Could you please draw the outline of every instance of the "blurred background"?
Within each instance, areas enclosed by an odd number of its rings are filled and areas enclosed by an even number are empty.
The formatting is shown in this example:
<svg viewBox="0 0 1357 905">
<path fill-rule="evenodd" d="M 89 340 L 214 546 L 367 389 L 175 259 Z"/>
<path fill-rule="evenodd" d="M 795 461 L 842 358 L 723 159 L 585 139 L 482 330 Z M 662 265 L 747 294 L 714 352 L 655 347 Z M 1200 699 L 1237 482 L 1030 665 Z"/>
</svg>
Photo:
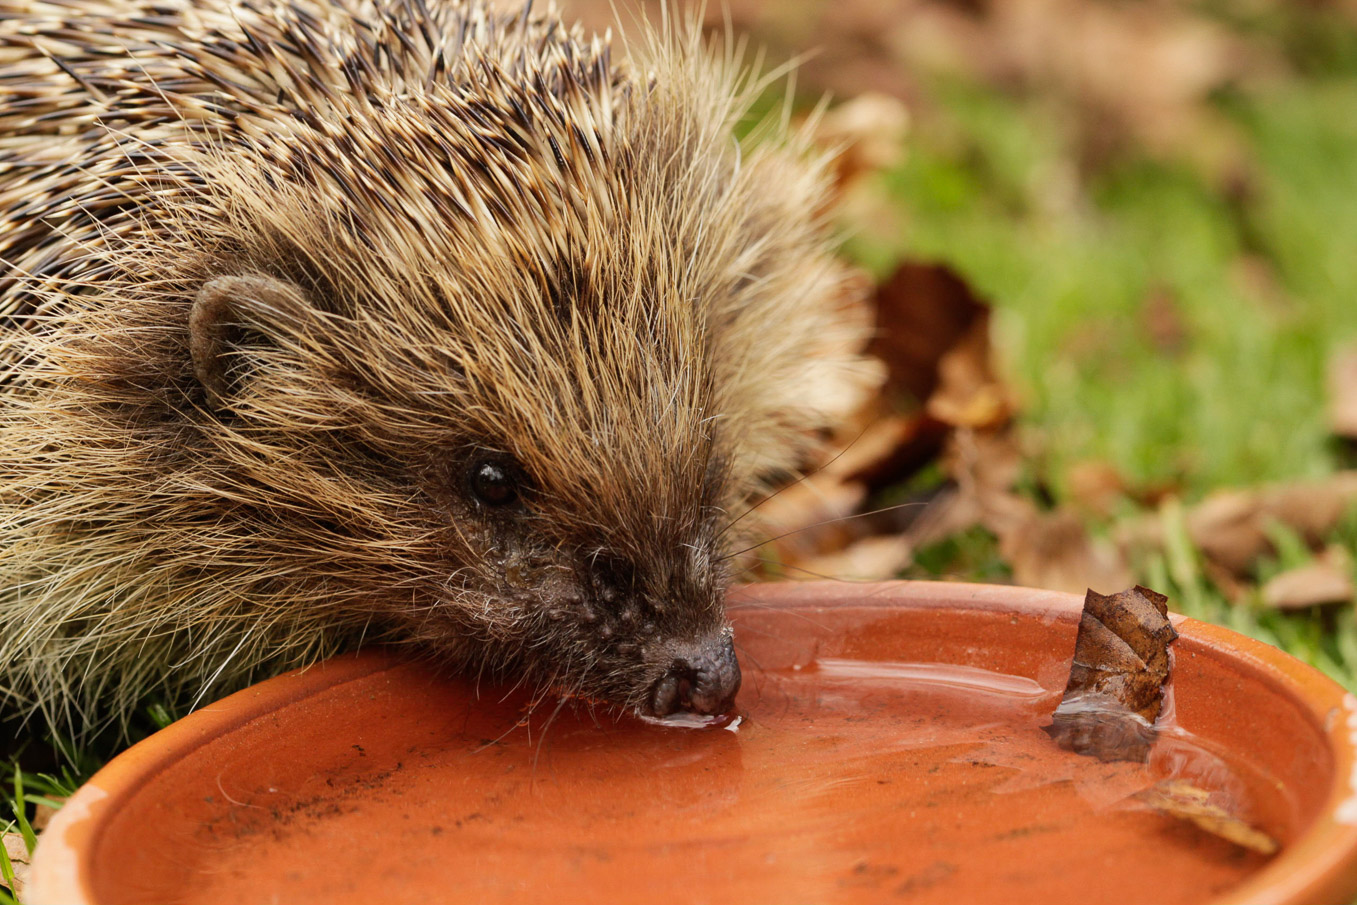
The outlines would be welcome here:
<svg viewBox="0 0 1357 905">
<path fill-rule="evenodd" d="M 1008 582 L 1106 594 L 1138 581 L 1170 595 L 1172 607 L 1283 646 L 1357 690 L 1357 630 L 1353 610 L 1357 528 L 1357 299 L 1357 2 L 1092 0 L 727 0 L 708 4 L 706 23 L 718 35 L 729 26 L 772 66 L 796 59 L 792 109 L 803 117 L 828 97 L 828 110 L 813 128 L 821 141 L 841 148 L 837 212 L 846 251 L 874 280 L 879 354 L 890 375 L 807 478 L 763 506 L 766 536 L 795 532 L 758 548 L 754 576 L 856 580 L 898 576 Z M 645 0 L 563 0 L 567 11 L 595 29 L 660 12 Z M 787 93 L 780 84 L 761 111 L 778 109 Z"/>
<path fill-rule="evenodd" d="M 837 154 L 835 212 L 845 254 L 866 274 L 885 382 L 871 388 L 808 474 L 762 505 L 746 578 L 869 580 L 896 577 L 999 582 L 1108 594 L 1139 582 L 1170 596 L 1170 607 L 1279 645 L 1357 690 L 1357 55 L 1357 0 L 708 0 L 704 20 L 713 33 L 739 35 L 767 70 L 797 62 L 755 105 L 748 124 L 786 109 Z M 45 745 L 12 741 L 35 765 L 21 772 L 7 750 L 14 792 L 0 798 L 40 827 L 53 806 L 104 761 L 112 743 L 51 766 Z M 651 0 L 559 0 L 567 15 L 596 30 L 661 15 Z M 7 832 L 0 843 L 21 864 L 33 840 Z M 175 715 L 152 703 L 138 731 L 166 725 Z"/>
<path fill-rule="evenodd" d="M 754 105 L 748 126 L 788 109 L 826 147 L 837 148 L 835 212 L 845 254 L 865 272 L 885 381 L 866 388 L 855 412 L 808 473 L 762 505 L 745 578 L 868 580 L 897 577 L 999 582 L 1108 594 L 1139 582 L 1170 596 L 1170 607 L 1277 644 L 1357 690 L 1357 49 L 1357 0 L 708 0 L 704 20 L 713 33 L 739 35 L 767 69 L 797 64 Z M 4 754 L 15 792 L 0 799 L 40 827 L 53 806 L 105 760 L 117 740 L 49 764 L 47 747 L 19 737 Z M 569 17 L 597 30 L 661 14 L 652 0 L 558 0 Z M 0 834 L 0 842 L 18 864 L 26 859 L 32 832 Z M 136 729 L 144 733 L 175 715 L 153 702 Z"/>
</svg>

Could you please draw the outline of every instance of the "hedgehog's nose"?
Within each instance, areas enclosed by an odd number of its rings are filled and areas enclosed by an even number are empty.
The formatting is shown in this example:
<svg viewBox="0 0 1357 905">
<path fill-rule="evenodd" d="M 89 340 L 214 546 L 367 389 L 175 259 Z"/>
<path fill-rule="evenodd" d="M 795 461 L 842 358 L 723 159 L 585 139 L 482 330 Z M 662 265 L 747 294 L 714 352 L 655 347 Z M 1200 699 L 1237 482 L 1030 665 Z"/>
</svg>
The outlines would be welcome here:
<svg viewBox="0 0 1357 905">
<path fill-rule="evenodd" d="M 655 685 L 651 700 L 654 716 L 664 716 L 682 710 L 705 715 L 715 715 L 729 712 L 741 684 L 741 674 L 729 630 L 680 653 Z"/>
</svg>

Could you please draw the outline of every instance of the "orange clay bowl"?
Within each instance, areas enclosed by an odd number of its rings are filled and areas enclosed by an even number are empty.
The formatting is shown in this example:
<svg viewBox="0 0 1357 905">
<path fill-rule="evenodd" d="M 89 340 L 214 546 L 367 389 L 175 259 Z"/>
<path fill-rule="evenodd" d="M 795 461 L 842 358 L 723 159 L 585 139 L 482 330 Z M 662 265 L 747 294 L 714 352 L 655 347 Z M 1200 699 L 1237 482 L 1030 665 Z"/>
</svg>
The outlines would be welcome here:
<svg viewBox="0 0 1357 905">
<path fill-rule="evenodd" d="M 117 757 L 66 804 L 41 839 L 29 886 L 31 905 L 90 903 L 670 903 L 990 902 L 1339 903 L 1357 894 L 1357 701 L 1320 674 L 1277 650 L 1212 625 L 1177 616 L 1176 663 L 1166 722 L 1148 764 L 1105 764 L 1058 749 L 1042 731 L 1066 681 L 1082 599 L 1071 595 L 1006 587 L 930 583 L 753 585 L 731 595 L 745 678 L 733 724 L 702 728 L 663 726 L 551 701 L 532 709 L 525 692 L 481 686 L 381 652 L 343 657 L 259 684 L 195 713 Z M 1167 777 L 1186 779 L 1282 844 L 1270 859 L 1146 808 L 1131 795 Z"/>
</svg>

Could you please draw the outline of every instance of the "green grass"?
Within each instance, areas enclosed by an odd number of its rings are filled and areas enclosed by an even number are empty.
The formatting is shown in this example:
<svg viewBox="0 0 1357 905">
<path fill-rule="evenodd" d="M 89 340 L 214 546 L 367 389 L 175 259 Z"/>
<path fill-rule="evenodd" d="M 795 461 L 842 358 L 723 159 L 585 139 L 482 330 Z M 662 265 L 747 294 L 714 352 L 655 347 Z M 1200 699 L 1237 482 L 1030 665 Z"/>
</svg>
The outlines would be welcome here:
<svg viewBox="0 0 1357 905">
<path fill-rule="evenodd" d="M 18 902 L 11 891 L 16 885 L 14 868 L 5 846 L 0 846 L 0 885 L 4 885 L 0 890 L 0 905 L 11 905 Z M 5 834 L 11 833 L 14 826 L 12 822 L 0 829 L 0 833 Z"/>
<path fill-rule="evenodd" d="M 14 818 L 0 825 L 0 834 L 18 833 L 22 838 L 27 851 L 31 856 L 37 844 L 37 835 L 30 821 L 31 807 L 44 804 L 50 807 L 60 807 L 62 800 L 74 792 L 79 783 L 76 776 L 67 769 L 59 776 L 44 774 L 27 774 L 14 764 L 12 775 L 12 792 L 4 797 Z M 0 887 L 0 905 L 17 905 L 18 899 L 10 892 L 16 883 L 14 867 L 4 846 L 0 846 Z"/>
<path fill-rule="evenodd" d="M 1059 495 L 1068 466 L 1083 459 L 1109 462 L 1136 484 L 1176 486 L 1192 498 L 1214 487 L 1327 474 L 1336 464 L 1324 423 L 1323 367 L 1332 346 L 1357 332 L 1357 157 L 1357 80 L 1337 79 L 1319 84 L 1284 85 L 1218 102 L 1250 156 L 1249 187 L 1243 199 L 1212 183 L 1194 162 L 1127 156 L 1069 186 L 1076 151 L 1039 101 L 1024 102 L 972 85 L 939 85 L 940 110 L 918 122 L 907 163 L 886 175 L 882 185 L 905 218 L 899 237 L 858 237 L 852 250 L 880 270 L 901 255 L 949 261 L 999 307 L 997 337 L 1010 378 L 1023 400 L 1026 427 L 1050 438 L 1047 480 Z M 1166 343 L 1147 325 L 1148 300 L 1157 296 L 1181 331 L 1181 341 Z"/>
<path fill-rule="evenodd" d="M 1235 150 L 1236 163 L 1213 166 L 1189 148 L 1165 155 L 1128 145 L 1090 164 L 1069 109 L 1043 96 L 946 77 L 935 80 L 915 121 L 907 161 L 882 177 L 880 186 L 904 228 L 896 235 L 859 234 L 850 242 L 851 253 L 879 274 L 903 256 L 949 262 L 995 305 L 997 354 L 1022 403 L 1021 426 L 1026 446 L 1039 451 L 1034 478 L 1061 503 L 1068 500 L 1070 467 L 1087 460 L 1111 464 L 1133 488 L 1167 489 L 1175 498 L 1158 511 L 1172 544 L 1134 564 L 1141 581 L 1170 595 L 1180 612 L 1219 623 L 1282 647 L 1357 691 L 1357 624 L 1350 607 L 1285 614 L 1263 608 L 1256 585 L 1312 556 L 1300 540 L 1279 527 L 1274 533 L 1275 558 L 1257 564 L 1254 585 L 1233 603 L 1208 578 L 1182 526 L 1183 506 L 1218 488 L 1325 476 L 1351 458 L 1326 430 L 1325 364 L 1336 345 L 1357 340 L 1357 39 L 1355 23 L 1323 9 L 1277 4 L 1241 15 L 1229 4 L 1215 4 L 1217 19 L 1240 34 L 1273 41 L 1294 70 L 1236 85 L 1204 102 L 1204 113 Z M 994 539 L 975 531 L 922 552 L 911 574 L 984 579 L 999 575 Z M 1348 523 L 1329 540 L 1357 554 L 1357 528 Z M 1128 499 L 1119 514 L 1135 511 Z"/>
<path fill-rule="evenodd" d="M 135 713 L 125 736 L 118 730 L 110 730 L 78 747 L 63 739 L 50 737 L 41 738 L 26 728 L 0 725 L 0 739 L 10 737 L 13 745 L 1 755 L 0 794 L 0 833 L 19 832 L 31 854 L 38 839 L 32 825 L 36 807 L 43 805 L 58 810 L 69 796 L 119 751 L 174 721 L 177 715 L 159 701 L 148 701 Z M 17 905 L 15 898 L 3 889 L 13 883 L 13 869 L 6 854 L 0 848 L 0 905 Z"/>
<path fill-rule="evenodd" d="M 1236 603 L 1229 602 L 1202 572 L 1200 556 L 1188 540 L 1180 507 L 1168 506 L 1161 512 L 1168 541 L 1164 553 L 1150 557 L 1142 567 L 1151 586 L 1171 595 L 1177 610 L 1198 619 L 1215 622 L 1283 649 L 1323 671 L 1351 691 L 1357 691 L 1357 627 L 1350 608 L 1317 608 L 1297 613 L 1282 613 L 1263 606 L 1256 596 Z M 1312 556 L 1302 540 L 1284 526 L 1275 526 L 1272 533 L 1277 556 L 1259 565 L 1260 578 L 1265 579 L 1285 569 L 1304 564 Z M 1333 541 L 1341 544 L 1351 553 L 1357 546 L 1357 520 L 1349 519 L 1335 534 Z"/>
</svg>

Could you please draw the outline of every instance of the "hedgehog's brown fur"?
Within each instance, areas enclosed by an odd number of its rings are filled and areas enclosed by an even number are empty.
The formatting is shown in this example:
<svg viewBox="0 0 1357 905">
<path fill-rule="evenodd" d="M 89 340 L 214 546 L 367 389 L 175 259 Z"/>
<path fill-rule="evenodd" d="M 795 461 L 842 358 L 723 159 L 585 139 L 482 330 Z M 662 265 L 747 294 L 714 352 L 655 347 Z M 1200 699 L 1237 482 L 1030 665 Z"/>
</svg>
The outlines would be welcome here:
<svg viewBox="0 0 1357 905">
<path fill-rule="evenodd" d="M 730 132 L 754 86 L 731 57 L 705 50 L 691 29 L 649 29 L 623 62 L 543 10 L 498 11 L 459 0 L 87 0 L 0 0 L 0 702 L 71 729 L 122 716 L 138 695 L 201 696 L 361 640 L 412 640 L 469 669 L 504 668 L 540 684 L 639 707 L 672 641 L 719 630 L 729 523 L 767 475 L 790 467 L 823 417 L 803 397 L 852 371 L 859 328 L 835 308 L 845 277 L 829 256 L 821 222 L 825 168 L 782 130 L 741 147 Z M 240 294 L 219 374 L 196 372 L 188 321 L 196 299 L 216 291 Z M 489 510 L 467 494 L 465 472 L 487 453 L 516 460 L 527 480 L 521 509 Z"/>
</svg>

